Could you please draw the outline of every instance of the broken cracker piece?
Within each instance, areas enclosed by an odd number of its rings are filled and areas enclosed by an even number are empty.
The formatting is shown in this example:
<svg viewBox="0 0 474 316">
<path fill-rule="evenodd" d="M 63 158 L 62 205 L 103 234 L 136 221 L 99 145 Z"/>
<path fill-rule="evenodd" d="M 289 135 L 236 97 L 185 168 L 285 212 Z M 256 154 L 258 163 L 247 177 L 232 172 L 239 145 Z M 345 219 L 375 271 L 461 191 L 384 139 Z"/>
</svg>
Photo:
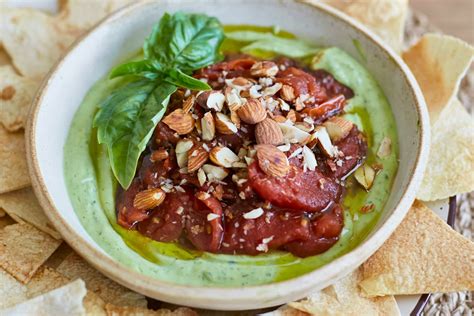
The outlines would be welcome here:
<svg viewBox="0 0 474 316">
<path fill-rule="evenodd" d="M 7 132 L 1 125 L 0 128 L 0 193 L 8 192 L 26 187 L 30 184 L 30 180 L 27 167 L 26 158 L 24 134 L 22 132 L 12 133 Z"/>
<path fill-rule="evenodd" d="M 79 278 L 83 279 L 86 283 L 88 290 L 96 293 L 106 302 L 120 306 L 141 307 L 146 307 L 147 303 L 146 299 L 143 295 L 133 292 L 128 289 L 109 279 L 92 267 L 85 261 L 75 253 L 72 253 L 55 269 L 60 273 L 71 279 Z"/>
<path fill-rule="evenodd" d="M 11 66 L 0 66 L 0 78 L 3 78 L 0 82 L 0 122 L 8 131 L 13 132 L 25 127 L 27 114 L 32 100 L 38 86 L 38 82 L 18 75 Z"/>
<path fill-rule="evenodd" d="M 474 243 L 456 232 L 432 211 L 421 202 L 415 201 L 408 214 L 396 230 L 380 249 L 361 266 L 362 280 L 359 284 L 364 294 L 370 297 L 389 295 L 405 295 L 435 292 L 453 292 L 474 289 Z"/>
<path fill-rule="evenodd" d="M 0 231 L 0 267 L 9 273 L 22 283 L 27 283 L 38 269 L 49 257 L 62 242 L 57 240 L 28 224 L 24 223 L 20 223 L 7 226 Z"/>
<path fill-rule="evenodd" d="M 39 204 L 33 191 L 30 187 L 2 194 L 0 194 L 0 208 L 3 208 L 16 222 L 26 222 L 57 239 L 61 239 L 61 235 L 56 231 L 44 213 L 43 209 Z"/>
<path fill-rule="evenodd" d="M 107 316 L 197 316 L 198 314 L 194 311 L 188 308 L 182 307 L 178 308 L 173 311 L 167 309 L 151 310 L 146 308 L 140 307 L 119 306 L 115 306 L 111 304 L 107 304 L 105 308 L 106 308 Z"/>
</svg>

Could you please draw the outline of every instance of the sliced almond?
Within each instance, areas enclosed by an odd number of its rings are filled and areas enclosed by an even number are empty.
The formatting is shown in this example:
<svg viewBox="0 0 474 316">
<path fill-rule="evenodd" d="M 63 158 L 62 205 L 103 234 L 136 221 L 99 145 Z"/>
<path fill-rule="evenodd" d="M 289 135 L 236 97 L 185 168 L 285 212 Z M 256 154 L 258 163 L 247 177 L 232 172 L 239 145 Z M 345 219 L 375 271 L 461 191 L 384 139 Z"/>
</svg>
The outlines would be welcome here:
<svg viewBox="0 0 474 316">
<path fill-rule="evenodd" d="M 233 123 L 234 123 L 237 128 L 240 128 L 241 124 L 241 120 L 237 113 L 237 111 L 231 110 L 230 111 L 230 118 Z"/>
<path fill-rule="evenodd" d="M 249 99 L 237 112 L 241 120 L 249 124 L 254 124 L 258 123 L 262 121 L 266 118 L 267 114 L 265 109 L 262 105 L 260 101 L 256 99 Z"/>
<path fill-rule="evenodd" d="M 287 115 L 286 118 L 292 122 L 295 123 L 297 120 L 297 115 L 295 111 L 294 110 L 290 110 Z"/>
<path fill-rule="evenodd" d="M 201 128 L 202 136 L 203 140 L 208 141 L 214 140 L 216 127 L 215 126 L 214 118 L 211 112 L 206 112 L 201 120 Z"/>
<path fill-rule="evenodd" d="M 257 124 L 255 128 L 255 136 L 257 144 L 263 144 L 280 145 L 283 141 L 283 135 L 278 123 L 271 119 L 267 118 Z"/>
<path fill-rule="evenodd" d="M 161 161 L 166 159 L 170 156 L 169 155 L 166 149 L 161 149 L 153 151 L 150 157 L 150 160 L 153 162 Z"/>
<path fill-rule="evenodd" d="M 202 166 L 202 168 L 206 174 L 208 180 L 212 182 L 213 181 L 222 181 L 229 174 L 227 170 L 221 167 L 215 166 L 210 164 L 206 164 Z"/>
<path fill-rule="evenodd" d="M 283 85 L 280 91 L 280 95 L 282 99 L 288 102 L 293 102 L 295 99 L 296 98 L 294 88 L 288 85 Z"/>
<path fill-rule="evenodd" d="M 325 155 L 332 158 L 336 156 L 336 149 L 332 144 L 331 140 L 327 131 L 325 127 L 323 126 L 319 126 L 315 128 L 315 132 L 313 133 L 313 137 L 317 138 L 319 147 L 323 152 Z"/>
<path fill-rule="evenodd" d="M 207 99 L 206 104 L 208 109 L 213 109 L 219 113 L 222 109 L 225 101 L 225 97 L 223 93 L 219 91 L 212 91 L 209 95 Z"/>
<path fill-rule="evenodd" d="M 175 149 L 176 154 L 186 153 L 192 148 L 194 144 L 192 140 L 188 139 L 184 139 L 179 141 L 178 142 Z"/>
<path fill-rule="evenodd" d="M 375 170 L 368 165 L 364 164 L 361 166 L 355 171 L 354 176 L 358 183 L 362 185 L 366 190 L 368 190 L 372 187 L 375 176 Z"/>
<path fill-rule="evenodd" d="M 353 127 L 353 123 L 352 122 L 341 117 L 333 117 L 323 123 L 323 126 L 326 127 L 328 133 L 330 137 L 333 142 L 336 142 L 348 136 Z"/>
<path fill-rule="evenodd" d="M 289 163 L 286 155 L 282 152 L 276 147 L 272 145 L 257 145 L 257 155 L 258 163 L 260 167 L 264 173 L 270 176 L 277 177 L 284 177 L 288 173 L 289 169 Z"/>
<path fill-rule="evenodd" d="M 206 183 L 207 179 L 206 174 L 202 168 L 200 168 L 197 173 L 198 183 L 199 181 L 200 186 L 202 186 Z"/>
<path fill-rule="evenodd" d="M 226 147 L 215 146 L 211 151 L 210 154 L 210 159 L 216 164 L 223 167 L 227 168 L 231 168 L 233 164 L 234 163 L 239 161 L 240 159 L 233 151 Z"/>
<path fill-rule="evenodd" d="M 176 157 L 177 163 L 180 168 L 187 168 L 188 158 L 188 157 L 187 153 L 176 153 Z"/>
<path fill-rule="evenodd" d="M 165 117 L 163 121 L 168 127 L 175 131 L 180 135 L 184 135 L 190 133 L 194 129 L 195 123 L 194 119 L 190 113 L 186 113 L 181 109 L 176 109 Z"/>
<path fill-rule="evenodd" d="M 215 126 L 218 132 L 222 134 L 229 135 L 230 135 L 234 134 L 238 132 L 238 129 L 228 116 L 222 113 L 216 113 L 215 122 Z"/>
<path fill-rule="evenodd" d="M 154 208 L 160 205 L 164 200 L 166 196 L 165 192 L 158 188 L 151 189 L 145 190 L 138 193 L 137 194 L 134 199 L 133 206 L 138 209 L 143 210 L 149 210 Z"/>
<path fill-rule="evenodd" d="M 188 151 L 188 163 L 187 161 L 188 172 L 193 172 L 197 170 L 203 166 L 206 162 L 208 159 L 209 155 L 207 151 L 201 146 L 200 145 L 195 147 Z"/>
<path fill-rule="evenodd" d="M 303 155 L 304 163 L 309 170 L 314 171 L 317 165 L 317 162 L 314 154 L 313 151 L 306 146 L 303 146 L 302 155 Z"/>
<path fill-rule="evenodd" d="M 260 61 L 258 62 L 257 62 L 253 65 L 252 66 L 250 70 L 252 76 L 261 77 L 274 77 L 278 73 L 279 69 L 276 63 L 275 63 L 271 61 Z"/>
<path fill-rule="evenodd" d="M 309 133 L 314 130 L 314 125 L 304 121 L 302 122 L 297 122 L 293 125 L 297 128 L 308 133 Z"/>
<path fill-rule="evenodd" d="M 387 137 L 384 137 L 381 142 L 381 143 L 377 152 L 377 156 L 380 158 L 384 158 L 388 157 L 391 153 L 391 139 Z"/>
<path fill-rule="evenodd" d="M 226 79 L 225 82 L 227 86 L 237 90 L 238 92 L 249 89 L 253 84 L 251 81 L 246 78 L 242 77 L 235 77 L 237 78 L 230 79 Z"/>
<path fill-rule="evenodd" d="M 307 142 L 310 138 L 310 134 L 292 125 L 288 122 L 284 122 L 286 123 L 278 123 L 279 126 L 282 132 L 284 140 L 284 142 L 289 143 L 298 143 L 303 144 Z"/>
<path fill-rule="evenodd" d="M 193 107 L 196 99 L 194 95 L 190 95 L 183 103 L 183 111 L 184 113 L 188 113 Z"/>
</svg>

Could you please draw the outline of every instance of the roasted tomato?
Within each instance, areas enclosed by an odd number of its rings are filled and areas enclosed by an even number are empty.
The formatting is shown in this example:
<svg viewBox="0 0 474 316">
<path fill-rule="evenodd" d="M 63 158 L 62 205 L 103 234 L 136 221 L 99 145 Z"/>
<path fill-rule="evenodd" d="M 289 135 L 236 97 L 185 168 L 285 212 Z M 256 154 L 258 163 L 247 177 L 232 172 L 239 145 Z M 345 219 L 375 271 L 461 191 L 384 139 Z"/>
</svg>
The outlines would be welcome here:
<svg viewBox="0 0 474 316">
<path fill-rule="evenodd" d="M 248 180 L 251 186 L 257 193 L 262 198 L 269 201 L 273 204 L 280 207 L 287 208 L 297 211 L 318 212 L 326 208 L 334 201 L 338 199 L 341 192 L 340 186 L 336 183 L 335 179 L 329 178 L 317 170 L 304 172 L 301 167 L 291 164 L 289 173 L 284 177 L 272 177 L 265 174 L 255 161 L 249 167 L 249 176 Z"/>
<path fill-rule="evenodd" d="M 135 178 L 129 188 L 126 190 L 119 188 L 117 192 L 116 204 L 117 216 L 117 220 L 120 225 L 126 228 L 131 228 L 137 223 L 149 217 L 149 211 L 136 208 L 133 205 L 136 194 L 142 190 L 143 190 L 143 186 L 139 179 Z"/>
</svg>

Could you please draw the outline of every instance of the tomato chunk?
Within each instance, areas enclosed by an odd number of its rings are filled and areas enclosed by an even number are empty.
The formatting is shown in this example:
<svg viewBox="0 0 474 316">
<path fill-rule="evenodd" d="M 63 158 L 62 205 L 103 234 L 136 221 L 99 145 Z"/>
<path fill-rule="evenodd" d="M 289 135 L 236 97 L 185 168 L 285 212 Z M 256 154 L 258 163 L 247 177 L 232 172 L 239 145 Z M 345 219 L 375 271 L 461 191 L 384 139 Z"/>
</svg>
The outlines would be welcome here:
<svg viewBox="0 0 474 316">
<path fill-rule="evenodd" d="M 302 168 L 291 163 L 290 171 L 284 178 L 272 177 L 265 174 L 255 161 L 249 167 L 249 180 L 250 185 L 257 193 L 262 198 L 269 201 L 273 204 L 280 207 L 299 211 L 316 212 L 321 211 L 330 205 L 334 201 L 338 199 L 341 192 L 340 186 L 336 183 L 334 179 L 327 177 L 317 169 L 313 171 L 307 170 L 305 173 Z"/>
<path fill-rule="evenodd" d="M 131 228 L 137 223 L 147 218 L 149 213 L 148 211 L 138 209 L 133 206 L 134 199 L 137 193 L 142 190 L 142 184 L 137 177 L 132 182 L 129 188 L 126 190 L 119 188 L 117 195 L 116 203 L 117 217 L 118 224 L 126 228 Z"/>
</svg>

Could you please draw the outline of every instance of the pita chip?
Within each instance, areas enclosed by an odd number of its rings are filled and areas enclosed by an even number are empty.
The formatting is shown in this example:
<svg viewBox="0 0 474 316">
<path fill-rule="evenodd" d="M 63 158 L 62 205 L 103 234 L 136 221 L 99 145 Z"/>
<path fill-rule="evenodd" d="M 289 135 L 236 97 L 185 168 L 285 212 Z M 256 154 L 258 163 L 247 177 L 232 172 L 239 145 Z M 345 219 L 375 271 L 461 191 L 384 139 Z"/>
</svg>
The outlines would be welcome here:
<svg viewBox="0 0 474 316">
<path fill-rule="evenodd" d="M 366 298 L 362 296 L 358 284 L 361 279 L 361 272 L 357 270 L 330 286 L 318 292 L 312 294 L 306 298 L 297 302 L 293 302 L 288 304 L 291 308 L 308 313 L 312 315 L 352 315 L 356 316 L 361 315 L 369 316 L 371 315 L 375 316 L 382 315 L 386 316 L 395 315 L 400 315 L 398 306 L 393 296 L 380 297 L 376 298 Z"/>
<path fill-rule="evenodd" d="M 433 125 L 432 130 L 430 154 L 429 159 L 422 183 L 417 194 L 417 198 L 421 200 L 428 201 L 436 200 L 450 197 L 460 193 L 464 193 L 474 191 L 474 118 L 467 112 L 458 99 L 453 99 L 447 107 L 442 111 L 438 120 Z"/>
<path fill-rule="evenodd" d="M 21 283 L 14 278 L 8 273 L 4 270 L 0 268 L 0 311 L 5 308 L 19 303 L 24 301 L 28 299 L 26 292 L 26 287 Z"/>
<path fill-rule="evenodd" d="M 38 86 L 37 82 L 21 76 L 17 75 L 12 66 L 0 66 L 0 121 L 7 130 L 11 132 L 24 128 L 29 107 Z"/>
<path fill-rule="evenodd" d="M 4 213 L 5 214 L 4 216 L 0 216 L 0 229 L 1 229 L 9 225 L 15 224 L 16 222 L 9 216 Z M 3 212 L 5 212 L 1 209 L 0 208 L 0 213 Z"/>
<path fill-rule="evenodd" d="M 26 283 L 30 280 L 38 269 L 51 255 L 57 248 L 61 242 L 57 240 L 28 224 L 24 223 L 20 223 L 7 226 L 0 230 L 0 267 L 9 273 L 14 277 L 21 282 Z"/>
<path fill-rule="evenodd" d="M 38 10 L 26 9 L 16 9 L 2 8 L 0 15 L 0 39 L 5 50 L 12 59 L 14 65 L 21 75 L 34 79 L 42 79 L 47 73 L 58 59 L 62 56 L 70 45 L 82 31 L 72 28 L 66 27 L 62 27 L 56 22 L 55 17 Z"/>
<path fill-rule="evenodd" d="M 408 0 L 366 0 L 362 1 L 358 0 L 323 0 L 322 2 L 326 3 L 340 10 L 365 25 L 380 37 L 384 41 L 392 47 L 397 52 L 401 51 L 403 40 L 404 28 L 408 10 Z"/>
<path fill-rule="evenodd" d="M 50 222 L 47 218 L 42 208 L 39 204 L 35 195 L 31 188 L 31 187 L 1 194 L 0 195 L 0 208 L 4 209 L 14 220 L 21 223 L 26 222 L 57 239 L 61 239 L 60 234 L 55 230 Z"/>
<path fill-rule="evenodd" d="M 389 239 L 380 249 L 361 266 L 362 274 L 362 280 L 359 284 L 364 294 L 370 297 L 388 295 L 404 295 L 437 292 L 451 292 L 469 290 L 474 290 L 474 243 L 456 232 L 432 211 L 419 201 L 415 201 L 407 216 Z"/>
<path fill-rule="evenodd" d="M 0 125 L 0 193 L 7 192 L 23 188 L 29 185 L 30 181 L 28 173 L 26 158 L 24 135 L 23 133 L 9 133 Z"/>
<path fill-rule="evenodd" d="M 86 294 L 86 289 L 83 280 L 77 280 L 66 285 L 22 303 L 8 309 L 0 310 L 0 314 L 5 316 L 22 315 L 35 315 L 40 316 L 59 315 L 80 316 L 85 315 L 85 310 L 83 304 L 83 299 Z"/>
<path fill-rule="evenodd" d="M 80 29 L 87 30 L 93 26 L 106 16 L 119 9 L 133 2 L 133 0 L 109 0 L 105 1 L 101 0 L 64 0 L 60 2 L 60 12 L 57 18 L 62 22 L 67 23 Z"/>
<path fill-rule="evenodd" d="M 102 298 L 105 302 L 120 306 L 140 307 L 145 308 L 147 304 L 146 298 L 142 295 L 131 291 L 106 277 L 90 265 L 75 253 L 71 253 L 57 268 L 56 270 L 67 277 L 71 279 L 79 278 L 83 279 L 86 283 L 88 290 L 94 292 Z"/>
<path fill-rule="evenodd" d="M 474 56 L 474 48 L 468 44 L 456 38 L 449 36 L 437 34 L 426 34 L 413 46 L 403 53 L 403 58 L 412 71 L 422 90 L 430 114 L 431 126 L 435 124 L 444 108 L 454 99 L 457 94 L 461 80 L 464 76 L 469 67 Z"/>
<path fill-rule="evenodd" d="M 115 306 L 111 304 L 106 304 L 106 311 L 108 316 L 197 316 L 198 314 L 194 311 L 188 308 L 181 307 L 173 311 L 167 309 L 151 310 L 146 308 L 140 307 L 133 307 Z"/>
</svg>

